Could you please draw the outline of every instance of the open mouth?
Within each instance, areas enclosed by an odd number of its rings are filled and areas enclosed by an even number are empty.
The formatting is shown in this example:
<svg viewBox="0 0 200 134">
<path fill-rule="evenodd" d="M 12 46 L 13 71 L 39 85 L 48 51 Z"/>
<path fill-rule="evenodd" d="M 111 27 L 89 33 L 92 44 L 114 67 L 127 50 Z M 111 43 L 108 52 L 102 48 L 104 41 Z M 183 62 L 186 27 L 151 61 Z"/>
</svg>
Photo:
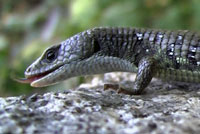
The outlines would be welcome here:
<svg viewBox="0 0 200 134">
<path fill-rule="evenodd" d="M 56 70 L 62 66 L 63 65 L 61 65 L 57 67 L 49 70 L 45 72 L 38 74 L 25 78 L 21 78 L 15 79 L 17 82 L 24 83 L 31 83 L 37 80 L 39 80 L 43 78 Z"/>
</svg>

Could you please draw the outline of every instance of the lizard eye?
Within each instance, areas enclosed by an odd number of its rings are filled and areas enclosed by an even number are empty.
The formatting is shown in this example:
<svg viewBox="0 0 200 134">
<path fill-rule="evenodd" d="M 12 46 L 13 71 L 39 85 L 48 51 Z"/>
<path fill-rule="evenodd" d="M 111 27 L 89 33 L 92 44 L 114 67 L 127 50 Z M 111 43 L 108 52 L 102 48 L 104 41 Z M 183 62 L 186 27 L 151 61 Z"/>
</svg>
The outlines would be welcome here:
<svg viewBox="0 0 200 134">
<path fill-rule="evenodd" d="M 43 58 L 45 59 L 43 60 L 44 62 L 49 63 L 53 62 L 58 56 L 59 50 L 61 46 L 61 44 L 57 45 L 56 45 L 48 49 L 45 53 Z"/>
<path fill-rule="evenodd" d="M 53 62 L 57 57 L 57 51 L 55 50 L 48 50 L 46 53 L 46 54 L 45 58 L 48 63 Z"/>
</svg>

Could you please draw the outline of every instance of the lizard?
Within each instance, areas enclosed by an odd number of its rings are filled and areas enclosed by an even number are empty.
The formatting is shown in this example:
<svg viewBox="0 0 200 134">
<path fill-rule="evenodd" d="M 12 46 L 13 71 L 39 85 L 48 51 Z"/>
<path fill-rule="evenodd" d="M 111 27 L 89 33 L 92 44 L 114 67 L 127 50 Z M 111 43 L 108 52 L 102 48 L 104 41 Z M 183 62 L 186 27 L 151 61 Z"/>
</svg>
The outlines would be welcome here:
<svg viewBox="0 0 200 134">
<path fill-rule="evenodd" d="M 24 83 L 29 83 L 34 87 L 42 87 L 51 85 L 72 77 L 106 73 L 119 71 L 124 72 L 131 72 L 136 73 L 136 77 L 131 89 L 125 89 L 131 94 L 141 94 L 151 81 L 153 77 L 162 79 L 163 80 L 176 81 L 192 83 L 200 83 L 200 33 L 187 30 L 175 30 L 149 29 L 142 28 L 120 27 L 95 27 L 76 34 L 62 42 L 47 48 L 40 57 L 31 64 L 25 71 L 25 78 L 17 80 Z"/>
</svg>

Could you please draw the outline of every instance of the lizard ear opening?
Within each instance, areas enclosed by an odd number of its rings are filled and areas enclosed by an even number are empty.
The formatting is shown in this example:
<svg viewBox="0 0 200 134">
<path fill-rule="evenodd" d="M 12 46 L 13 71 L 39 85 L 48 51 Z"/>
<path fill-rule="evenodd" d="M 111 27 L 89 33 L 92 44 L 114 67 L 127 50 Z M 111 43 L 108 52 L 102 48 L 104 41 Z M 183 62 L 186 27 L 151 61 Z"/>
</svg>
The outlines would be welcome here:
<svg viewBox="0 0 200 134">
<path fill-rule="evenodd" d="M 100 46 L 98 41 L 96 39 L 94 42 L 94 53 L 98 52 L 99 50 L 100 52 Z"/>
</svg>

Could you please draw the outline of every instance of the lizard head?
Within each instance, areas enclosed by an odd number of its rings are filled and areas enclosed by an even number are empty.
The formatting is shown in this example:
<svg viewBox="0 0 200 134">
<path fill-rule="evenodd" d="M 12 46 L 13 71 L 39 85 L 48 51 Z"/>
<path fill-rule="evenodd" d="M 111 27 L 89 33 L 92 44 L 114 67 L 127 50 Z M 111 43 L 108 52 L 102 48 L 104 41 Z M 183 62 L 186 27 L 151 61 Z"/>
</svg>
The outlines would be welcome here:
<svg viewBox="0 0 200 134">
<path fill-rule="evenodd" d="M 95 42 L 93 38 L 90 38 L 88 33 L 83 36 L 84 33 L 80 33 L 64 41 L 57 45 L 52 46 L 46 49 L 41 56 L 30 65 L 26 70 L 24 74 L 25 74 L 25 78 L 19 79 L 18 81 L 22 83 L 29 83 L 34 87 L 41 87 L 50 85 L 58 82 L 71 77 L 76 76 L 77 76 L 84 73 L 79 73 L 79 67 L 80 67 L 79 63 L 84 60 L 91 56 L 93 54 L 99 49 Z"/>
</svg>

